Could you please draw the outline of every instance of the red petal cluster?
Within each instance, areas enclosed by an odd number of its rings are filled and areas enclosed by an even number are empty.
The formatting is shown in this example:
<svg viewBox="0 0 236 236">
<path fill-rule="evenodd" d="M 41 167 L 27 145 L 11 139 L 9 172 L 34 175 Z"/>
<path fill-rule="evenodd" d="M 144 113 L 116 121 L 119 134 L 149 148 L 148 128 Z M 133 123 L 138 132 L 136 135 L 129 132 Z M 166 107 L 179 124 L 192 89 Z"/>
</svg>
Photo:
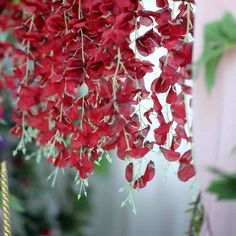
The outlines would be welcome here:
<svg viewBox="0 0 236 236">
<path fill-rule="evenodd" d="M 13 30 L 13 36 L 19 42 L 15 48 L 10 44 L 11 51 L 9 55 L 12 59 L 14 70 L 12 75 L 5 73 L 4 80 L 8 89 L 12 90 L 13 98 L 17 101 L 13 117 L 15 124 L 11 132 L 24 140 L 29 140 L 30 130 L 35 130 L 33 137 L 37 143 L 48 155 L 48 160 L 56 167 L 64 168 L 68 166 L 77 170 L 81 178 L 86 179 L 93 171 L 95 162 L 101 155 L 102 151 L 117 149 L 118 157 L 123 160 L 127 158 L 140 159 L 153 148 L 154 143 L 146 140 L 150 127 L 142 127 L 139 116 L 135 112 L 135 106 L 149 95 L 144 86 L 144 76 L 152 70 L 153 65 L 148 61 L 138 59 L 134 51 L 130 49 L 130 34 L 141 25 L 150 26 L 155 21 L 158 25 L 136 40 L 136 46 L 139 53 L 143 56 L 147 56 L 154 52 L 157 47 L 164 47 L 168 50 L 168 54 L 160 59 L 161 75 L 153 81 L 151 89 L 154 106 L 144 114 L 150 124 L 149 114 L 156 111 L 160 126 L 154 132 L 157 145 L 161 145 L 160 149 L 167 160 L 172 161 L 179 160 L 181 164 L 178 175 L 181 180 L 185 181 L 193 176 L 194 170 L 191 161 L 185 161 L 176 150 L 184 139 L 190 142 L 191 138 L 186 135 L 186 115 L 184 99 L 184 94 L 189 93 L 190 89 L 184 82 L 192 77 L 190 70 L 192 43 L 185 39 L 192 34 L 192 29 L 189 25 L 189 18 L 193 23 L 193 15 L 189 1 L 181 1 L 179 7 L 179 15 L 172 20 L 172 13 L 167 0 L 156 1 L 159 10 L 155 12 L 143 10 L 138 0 L 93 0 L 89 1 L 79 0 L 69 0 L 65 1 L 55 0 L 44 1 L 22 0 L 20 4 L 12 4 L 8 1 L 2 1 L 0 5 L 0 22 L 4 30 Z M 155 171 L 154 163 L 150 161 L 143 175 L 134 179 L 133 188 L 142 188 L 154 177 Z M 167 93 L 166 102 L 170 108 L 172 120 L 167 122 L 162 113 L 163 107 L 157 96 L 162 93 Z M 129 164 L 126 169 L 126 178 L 129 183 L 133 181 L 133 164 Z M 175 131 L 170 149 L 163 147 L 171 129 Z M 181 86 L 181 92 L 176 92 L 176 86 Z"/>
<path fill-rule="evenodd" d="M 22 46 L 15 49 L 13 63 L 15 67 L 14 76 L 18 88 L 13 91 L 13 96 L 17 101 L 14 117 L 15 126 L 12 130 L 13 134 L 23 137 L 27 136 L 28 127 L 35 129 L 37 133 L 35 138 L 39 145 L 48 150 L 49 160 L 56 167 L 62 168 L 68 166 L 76 168 L 79 172 L 81 178 L 86 178 L 94 169 L 94 163 L 101 154 L 101 150 L 110 150 L 116 148 L 119 158 L 141 158 L 150 151 L 149 143 L 145 140 L 149 127 L 142 131 L 139 118 L 135 112 L 135 106 L 138 102 L 138 95 L 147 94 L 143 79 L 146 73 L 151 72 L 153 66 L 150 62 L 137 59 L 134 52 L 130 48 L 130 34 L 134 31 L 140 7 L 138 0 L 116 1 L 105 0 L 81 1 L 68 0 L 63 3 L 59 1 L 39 1 L 23 0 L 21 4 L 16 6 L 9 5 L 7 17 L 13 17 L 13 12 L 17 7 L 19 12 L 18 17 L 14 19 L 14 25 L 6 25 L 6 28 L 15 28 L 13 35 Z M 154 38 L 154 33 L 150 34 Z"/>
<path fill-rule="evenodd" d="M 135 179 L 134 178 L 133 164 L 132 162 L 127 165 L 125 172 L 125 176 L 127 181 L 130 182 L 134 181 L 133 186 L 135 189 L 138 188 L 144 188 L 147 184 L 149 182 L 154 178 L 155 174 L 155 165 L 153 161 L 150 161 L 147 165 L 144 174 L 139 177 Z"/>
<path fill-rule="evenodd" d="M 190 104 L 186 104 L 185 96 L 191 94 L 191 88 L 188 82 L 191 78 L 191 72 L 190 65 L 192 61 L 192 42 L 191 38 L 193 33 L 193 8 L 194 1 L 180 1 L 176 0 L 175 2 L 179 2 L 178 9 L 179 12 L 177 16 L 173 18 L 173 12 L 167 0 L 156 0 L 156 4 L 159 9 L 155 12 L 149 11 L 141 11 L 140 14 L 142 18 L 140 24 L 145 25 L 149 24 L 149 19 L 156 23 L 155 32 L 151 30 L 139 38 L 137 40 L 137 48 L 139 53 L 143 56 L 147 56 L 154 52 L 156 46 L 167 48 L 167 54 L 160 58 L 160 68 L 162 72 L 159 77 L 154 80 L 151 86 L 153 104 L 154 104 L 153 108 L 148 111 L 144 114 L 148 121 L 152 123 L 149 117 L 150 112 L 156 112 L 159 124 L 159 127 L 154 130 L 154 135 L 157 145 L 164 145 L 164 147 L 160 147 L 160 150 L 168 161 L 180 161 L 180 167 L 178 175 L 181 180 L 186 181 L 194 175 L 194 169 L 190 159 L 188 165 L 181 163 L 180 154 L 176 149 L 181 145 L 181 141 L 185 140 L 190 143 L 192 138 L 188 136 L 186 130 L 188 127 L 186 116 L 186 106 L 190 106 Z M 166 101 L 165 108 L 167 105 L 172 117 L 167 122 L 163 112 L 163 104 L 160 104 L 159 97 L 166 93 Z M 166 148 L 167 144 L 167 138 L 173 136 L 171 147 Z"/>
</svg>

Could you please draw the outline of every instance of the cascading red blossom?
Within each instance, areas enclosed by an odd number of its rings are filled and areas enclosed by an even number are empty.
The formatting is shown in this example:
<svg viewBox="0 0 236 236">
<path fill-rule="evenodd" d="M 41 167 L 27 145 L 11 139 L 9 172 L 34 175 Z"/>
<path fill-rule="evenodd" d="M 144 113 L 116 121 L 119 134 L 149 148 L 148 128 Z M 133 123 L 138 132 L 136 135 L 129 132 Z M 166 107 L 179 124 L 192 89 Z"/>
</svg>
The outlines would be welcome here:
<svg viewBox="0 0 236 236">
<path fill-rule="evenodd" d="M 185 93 L 189 94 L 190 88 L 184 83 L 191 78 L 190 68 L 192 43 L 185 40 L 187 28 L 187 35 L 192 33 L 188 17 L 193 23 L 193 17 L 189 1 L 181 1 L 179 8 L 180 12 L 174 20 L 171 16 L 172 12 L 167 1 L 157 1 L 157 6 L 162 8 L 155 12 L 145 11 L 141 6 L 138 0 L 93 0 L 89 1 L 77 0 L 70 0 L 64 1 L 54 0 L 46 1 L 22 0 L 20 4 L 13 5 L 6 1 L 0 4 L 1 20 L 4 30 L 14 29 L 13 36 L 19 43 L 10 54 L 14 68 L 13 74 L 4 73 L 4 85 L 12 91 L 13 98 L 17 101 L 13 117 L 15 125 L 10 132 L 22 139 L 17 149 L 25 150 L 25 142 L 32 137 L 48 156 L 48 160 L 56 167 L 63 168 L 67 166 L 77 169 L 82 179 L 86 179 L 94 170 L 94 164 L 99 158 L 103 151 L 108 151 L 116 148 L 118 156 L 121 160 L 142 158 L 152 149 L 154 144 L 158 145 L 167 160 L 174 161 L 179 160 L 180 164 L 178 175 L 181 180 L 186 181 L 195 173 L 190 159 L 180 155 L 177 150 L 182 140 L 192 140 L 185 132 L 186 124 L 186 115 L 184 99 Z M 155 48 L 162 46 L 168 50 L 168 54 L 160 59 L 161 75 L 153 81 L 150 94 L 146 91 L 144 83 L 144 76 L 153 71 L 153 65 L 148 61 L 138 59 L 130 46 L 130 34 L 142 25 L 149 26 L 154 20 L 157 24 L 156 28 L 150 30 L 142 36 L 136 39 L 136 46 L 139 53 L 143 56 L 147 56 L 154 52 Z M 136 107 L 141 99 L 145 99 L 149 96 L 153 97 L 154 107 L 144 114 L 148 121 L 152 123 L 149 118 L 150 112 L 156 112 L 160 126 L 154 130 L 156 142 L 149 142 L 146 138 L 150 129 L 149 125 L 143 128 L 139 117 L 136 113 Z M 129 164 L 126 169 L 126 178 L 128 182 L 132 183 L 134 188 L 141 188 L 154 178 L 155 170 L 154 162 L 150 161 L 147 165 L 144 174 L 136 177 L 133 173 L 133 163 Z M 163 106 L 159 101 L 158 94 L 167 93 L 166 103 L 169 104 L 172 117 L 172 121 L 166 121 L 162 112 Z M 174 128 L 175 134 L 170 148 L 165 146 L 168 135 Z M 181 92 L 176 92 L 176 86 L 181 86 Z"/>
<path fill-rule="evenodd" d="M 148 114 L 156 111 L 159 123 L 159 127 L 154 130 L 154 136 L 157 144 L 160 145 L 160 150 L 168 161 L 179 161 L 180 165 L 178 173 L 178 177 L 183 181 L 186 181 L 195 175 L 195 171 L 193 165 L 191 164 L 192 160 L 190 157 L 187 162 L 183 162 L 180 152 L 177 151 L 182 141 L 191 142 L 192 138 L 187 135 L 186 129 L 189 129 L 186 117 L 186 106 L 190 106 L 190 104 L 186 104 L 185 97 L 191 93 L 191 88 L 188 81 L 191 80 L 191 72 L 190 65 L 192 61 L 192 42 L 191 37 L 193 33 L 193 11 L 192 7 L 195 1 L 179 1 L 177 0 L 173 1 L 179 3 L 178 9 L 179 11 L 178 15 L 174 18 L 172 16 L 173 11 L 170 7 L 168 0 L 156 0 L 156 4 L 159 9 L 155 12 L 147 11 L 141 11 L 140 15 L 145 19 L 140 22 L 141 24 L 146 25 L 147 20 L 154 19 L 152 20 L 158 24 L 154 27 L 157 31 L 155 38 L 153 35 L 153 30 L 151 30 L 136 40 L 138 46 L 140 41 L 141 47 L 137 47 L 139 53 L 144 56 L 147 56 L 153 52 L 156 45 L 157 43 L 159 47 L 164 47 L 168 51 L 166 55 L 160 58 L 160 68 L 162 72 L 159 77 L 154 80 L 151 86 L 152 95 L 151 96 L 154 104 L 153 108 L 148 111 L 144 114 L 150 124 L 152 124 Z M 164 118 L 163 111 L 163 107 L 159 100 L 159 96 L 164 96 L 161 94 L 166 94 L 166 102 L 165 106 L 169 105 L 171 116 L 168 121 Z M 172 136 L 172 143 L 169 147 L 167 144 L 167 138 Z M 152 43 L 153 38 L 158 39 L 154 41 L 156 44 Z M 187 151 L 191 153 L 191 150 Z"/>
</svg>

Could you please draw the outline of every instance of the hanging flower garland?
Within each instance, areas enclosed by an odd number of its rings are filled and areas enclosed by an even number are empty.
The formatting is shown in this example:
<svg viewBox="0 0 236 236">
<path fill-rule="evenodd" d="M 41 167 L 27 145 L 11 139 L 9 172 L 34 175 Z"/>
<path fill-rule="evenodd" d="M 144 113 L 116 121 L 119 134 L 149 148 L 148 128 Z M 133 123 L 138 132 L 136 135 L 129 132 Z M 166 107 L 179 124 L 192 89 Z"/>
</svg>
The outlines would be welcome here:
<svg viewBox="0 0 236 236">
<path fill-rule="evenodd" d="M 178 172 L 178 176 L 182 181 L 186 181 L 195 175 L 194 167 L 192 164 L 192 153 L 191 149 L 182 154 L 177 150 L 183 141 L 192 143 L 191 128 L 187 120 L 187 111 L 191 104 L 191 100 L 188 99 L 188 95 L 191 95 L 191 70 L 190 65 L 192 61 L 192 45 L 193 23 L 193 7 L 194 1 L 173 1 L 178 3 L 177 16 L 173 16 L 174 12 L 167 0 L 157 0 L 156 3 L 159 10 L 155 12 L 147 11 L 142 11 L 140 15 L 140 20 L 141 24 L 150 26 L 155 21 L 157 25 L 155 28 L 156 33 L 151 29 L 144 35 L 137 39 L 137 48 L 139 53 L 144 56 L 150 55 L 154 50 L 156 45 L 167 49 L 167 54 L 160 58 L 160 67 L 162 72 L 159 77 L 154 80 L 151 86 L 152 98 L 154 106 L 144 114 L 148 122 L 153 124 L 149 117 L 151 113 L 155 112 L 160 126 L 154 130 L 154 135 L 156 144 L 160 145 L 160 149 L 167 161 L 173 162 L 178 160 L 180 164 Z M 166 94 L 165 104 L 162 104 L 158 98 Z M 170 115 L 165 116 L 162 108 L 167 105 L 167 111 Z M 159 42 L 153 39 L 159 37 Z"/>
<path fill-rule="evenodd" d="M 191 149 L 181 155 L 177 150 L 182 141 L 192 142 L 191 131 L 191 126 L 188 122 L 189 117 L 187 117 L 188 108 L 191 107 L 191 99 L 186 98 L 191 94 L 191 74 L 192 52 L 193 18 L 193 8 L 194 0 L 178 1 L 173 1 L 179 3 L 177 16 L 173 18 L 173 10 L 171 10 L 167 0 L 157 0 L 157 6 L 162 8 L 156 16 L 157 29 L 161 37 L 161 45 L 168 50 L 168 54 L 160 59 L 160 65 L 162 72 L 159 78 L 158 78 L 152 83 L 153 101 L 157 108 L 156 110 L 159 114 L 159 119 L 160 127 L 155 130 L 156 140 L 159 145 L 164 145 L 166 138 L 172 127 L 174 131 L 171 144 L 169 149 L 161 147 L 161 151 L 168 161 L 174 161 L 178 160 L 180 164 L 178 172 L 178 176 L 182 181 L 186 181 L 195 175 L 194 167 L 192 164 L 192 153 Z M 170 111 L 172 118 L 166 123 L 161 114 L 157 96 L 162 93 L 166 93 L 166 104 L 169 104 Z"/>
<path fill-rule="evenodd" d="M 14 153 L 21 150 L 26 155 L 26 144 L 34 141 L 39 148 L 35 155 L 42 155 L 47 157 L 49 162 L 55 166 L 55 172 L 51 175 L 55 178 L 59 168 L 71 167 L 76 169 L 83 185 L 87 186 L 86 179 L 94 170 L 94 165 L 99 163 L 103 158 L 109 158 L 108 150 L 117 149 L 117 154 L 120 159 L 128 161 L 125 173 L 126 178 L 133 188 L 143 188 L 155 176 L 155 166 L 152 160 L 148 162 L 143 173 L 139 170 L 143 163 L 139 162 L 138 171 L 134 172 L 136 160 L 142 160 L 145 155 L 157 146 L 169 162 L 180 161 L 178 176 L 182 181 L 186 181 L 195 175 L 190 149 L 182 155 L 177 150 L 180 146 L 182 141 L 191 142 L 191 131 L 186 116 L 186 95 L 191 94 L 191 88 L 186 81 L 191 80 L 191 72 L 189 64 L 191 64 L 193 9 L 193 1 L 179 1 L 177 16 L 173 17 L 173 11 L 167 0 L 157 0 L 156 4 L 159 9 L 155 12 L 145 10 L 139 0 L 93 0 L 89 1 L 77 0 L 70 0 L 62 1 L 56 0 L 46 1 L 23 0 L 19 3 L 12 3 L 5 1 L 0 5 L 2 29 L 13 31 L 13 36 L 17 41 L 16 46 L 1 42 L 0 53 L 4 47 L 3 53 L 12 59 L 14 69 L 10 72 L 3 68 L 2 73 L 4 87 L 12 91 L 13 98 L 16 102 L 13 118 L 15 125 L 10 132 L 21 139 Z M 150 61 L 137 58 L 136 52 L 145 57 L 153 53 L 157 47 L 163 47 L 167 49 L 168 53 L 160 59 L 161 75 L 152 82 L 151 93 L 146 90 L 144 76 L 153 71 L 153 65 Z M 142 114 L 147 119 L 147 123 L 143 125 L 142 118 L 136 113 L 140 102 L 150 97 L 154 107 Z M 135 39 L 135 51 L 130 48 L 130 35 L 142 26 L 154 26 L 143 35 Z M 154 131 L 155 142 L 147 139 L 152 123 L 149 114 L 156 114 L 159 125 Z M 165 104 L 160 103 L 159 98 L 161 94 L 166 94 Z M 169 110 L 168 118 L 163 109 L 164 105 Z"/>
</svg>

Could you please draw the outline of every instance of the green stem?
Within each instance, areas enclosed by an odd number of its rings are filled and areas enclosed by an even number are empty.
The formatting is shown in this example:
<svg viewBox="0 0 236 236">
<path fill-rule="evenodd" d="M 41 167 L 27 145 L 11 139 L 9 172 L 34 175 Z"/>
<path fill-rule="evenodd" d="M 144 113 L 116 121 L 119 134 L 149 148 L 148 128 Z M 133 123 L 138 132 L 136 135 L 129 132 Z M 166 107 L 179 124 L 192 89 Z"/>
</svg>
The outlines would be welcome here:
<svg viewBox="0 0 236 236">
<path fill-rule="evenodd" d="M 117 94 L 117 78 L 119 70 L 119 69 L 121 62 L 121 56 L 120 49 L 118 46 L 117 53 L 117 63 L 116 67 L 115 72 L 112 78 L 113 81 L 112 86 L 113 90 L 114 106 L 117 111 L 119 111 L 117 103 L 116 104 L 117 97 L 116 92 Z"/>
<path fill-rule="evenodd" d="M 189 34 L 191 27 L 192 23 L 191 22 L 191 17 L 190 19 L 191 15 L 191 4 L 187 2 L 187 26 L 186 33 L 184 41 L 186 43 L 190 42 L 189 41 Z"/>
</svg>

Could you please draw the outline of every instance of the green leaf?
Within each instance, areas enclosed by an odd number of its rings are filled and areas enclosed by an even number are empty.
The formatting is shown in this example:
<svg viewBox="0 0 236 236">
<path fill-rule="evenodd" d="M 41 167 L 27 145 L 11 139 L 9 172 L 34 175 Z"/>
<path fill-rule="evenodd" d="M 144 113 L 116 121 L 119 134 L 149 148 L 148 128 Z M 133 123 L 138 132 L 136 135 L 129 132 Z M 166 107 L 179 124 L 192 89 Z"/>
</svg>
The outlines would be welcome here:
<svg viewBox="0 0 236 236">
<path fill-rule="evenodd" d="M 202 54 L 197 64 L 199 70 L 199 66 L 205 66 L 205 76 L 207 89 L 209 93 L 211 92 L 216 80 L 216 74 L 218 66 L 226 50 L 232 48 L 236 46 L 236 21 L 230 13 L 226 13 L 223 18 L 219 21 L 212 22 L 206 25 L 204 29 L 204 49 Z"/>
<path fill-rule="evenodd" d="M 17 4 L 21 3 L 21 0 L 13 0 L 13 4 Z"/>
<path fill-rule="evenodd" d="M 25 212 L 25 208 L 23 206 L 21 202 L 16 196 L 12 195 L 9 196 L 10 208 L 11 208 L 15 210 L 20 213 L 21 213 Z M 2 196 L 0 191 L 0 206 L 2 209 Z"/>
<path fill-rule="evenodd" d="M 219 64 L 222 57 L 222 53 L 221 55 L 214 58 L 206 64 L 205 74 L 206 80 L 207 89 L 210 94 L 215 83 L 216 77 L 217 68 Z"/>
<path fill-rule="evenodd" d="M 233 16 L 229 13 L 227 12 L 224 16 L 221 26 L 222 33 L 226 36 L 229 41 L 235 42 L 236 40 L 236 21 Z"/>
<path fill-rule="evenodd" d="M 16 44 L 17 42 L 17 41 L 13 36 L 12 34 L 8 34 L 7 39 L 7 41 L 12 42 L 10 43 Z"/>
<path fill-rule="evenodd" d="M 218 180 L 214 180 L 211 184 L 207 190 L 212 193 L 216 194 L 218 199 L 221 200 L 231 200 L 235 199 L 236 201 L 236 175 L 235 173 L 231 174 L 225 174 L 223 173 Z"/>
<path fill-rule="evenodd" d="M 22 204 L 20 200 L 16 197 L 12 195 L 10 195 L 10 204 L 12 208 L 21 213 L 25 212 L 25 209 Z"/>
</svg>

